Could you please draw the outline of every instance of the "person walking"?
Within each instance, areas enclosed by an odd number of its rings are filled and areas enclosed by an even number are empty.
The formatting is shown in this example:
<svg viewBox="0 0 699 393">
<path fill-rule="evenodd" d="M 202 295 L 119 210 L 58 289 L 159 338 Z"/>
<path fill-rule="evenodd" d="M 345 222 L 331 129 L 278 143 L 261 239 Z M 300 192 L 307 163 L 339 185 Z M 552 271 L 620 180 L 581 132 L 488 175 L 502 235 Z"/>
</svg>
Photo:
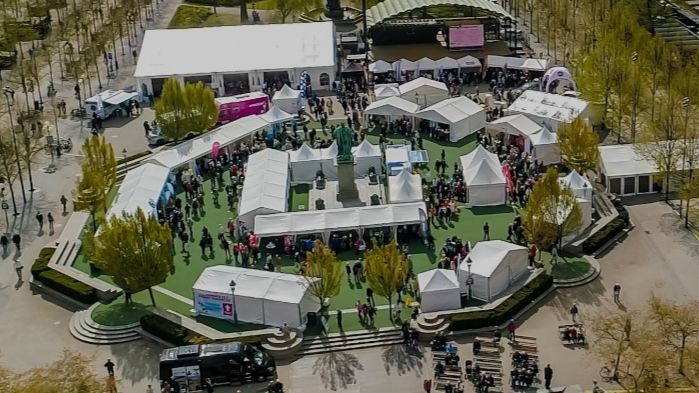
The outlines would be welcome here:
<svg viewBox="0 0 699 393">
<path fill-rule="evenodd" d="M 574 303 L 570 310 L 572 321 L 574 324 L 576 321 L 576 317 L 578 313 L 577 303 Z"/>
<path fill-rule="evenodd" d="M 22 274 L 23 266 L 19 258 L 15 258 L 13 265 L 19 280 L 22 281 Z"/>
<path fill-rule="evenodd" d="M 3 255 L 7 254 L 8 244 L 9 246 L 9 240 L 6 234 L 3 234 L 0 238 L 0 245 L 2 248 L 2 253 Z"/>
<path fill-rule="evenodd" d="M 490 234 L 489 236 L 490 228 L 488 222 L 485 222 L 484 226 L 483 224 L 483 240 L 490 240 Z"/>
<path fill-rule="evenodd" d="M 20 249 L 21 237 L 19 234 L 14 234 L 12 237 L 12 241 L 16 248 L 16 251 L 19 252 L 21 248 Z"/>
<path fill-rule="evenodd" d="M 49 233 L 51 236 L 54 232 L 54 217 L 53 217 L 51 212 L 48 212 L 47 214 L 47 218 L 49 225 Z"/>
<path fill-rule="evenodd" d="M 104 365 L 105 368 L 107 369 L 108 375 L 113 376 L 114 374 L 114 369 L 115 365 L 111 360 L 109 357 Z"/>
<path fill-rule="evenodd" d="M 67 214 L 67 203 L 68 201 L 65 195 L 61 195 L 60 202 L 62 205 L 63 209 L 63 213 L 64 215 Z"/>
<path fill-rule="evenodd" d="M 39 233 L 43 232 L 43 225 L 44 219 L 43 215 L 39 210 L 36 215 L 36 220 L 38 221 L 39 227 Z"/>
<path fill-rule="evenodd" d="M 375 303 L 373 294 L 373 290 L 371 287 L 367 287 L 366 292 L 367 301 L 368 301 L 371 306 L 375 306 Z"/>
<path fill-rule="evenodd" d="M 342 322 L 342 311 L 338 309 L 336 315 L 337 324 L 340 331 L 343 331 Z"/>
<path fill-rule="evenodd" d="M 544 371 L 545 387 L 546 389 L 550 389 L 551 382 L 553 375 L 553 371 L 549 363 L 547 365 Z"/>
<path fill-rule="evenodd" d="M 507 329 L 510 334 L 510 338 L 511 342 L 515 342 L 516 340 L 516 323 L 514 319 L 511 319 L 507 326 Z"/>
<path fill-rule="evenodd" d="M 620 296 L 621 286 L 618 282 L 614 284 L 613 289 L 614 302 L 617 304 L 621 303 L 620 302 L 619 298 Z"/>
</svg>

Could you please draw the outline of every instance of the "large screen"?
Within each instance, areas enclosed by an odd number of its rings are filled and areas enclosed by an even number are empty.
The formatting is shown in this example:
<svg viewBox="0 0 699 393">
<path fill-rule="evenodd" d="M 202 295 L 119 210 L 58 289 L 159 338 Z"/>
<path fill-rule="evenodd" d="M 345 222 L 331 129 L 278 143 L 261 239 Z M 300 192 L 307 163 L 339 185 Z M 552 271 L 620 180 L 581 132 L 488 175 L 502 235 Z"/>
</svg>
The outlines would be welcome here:
<svg viewBox="0 0 699 393">
<path fill-rule="evenodd" d="M 449 37 L 448 35 L 450 49 L 453 48 L 463 48 L 482 47 L 484 44 L 484 29 L 483 25 L 465 25 L 461 26 L 453 26 L 449 28 Z"/>
</svg>

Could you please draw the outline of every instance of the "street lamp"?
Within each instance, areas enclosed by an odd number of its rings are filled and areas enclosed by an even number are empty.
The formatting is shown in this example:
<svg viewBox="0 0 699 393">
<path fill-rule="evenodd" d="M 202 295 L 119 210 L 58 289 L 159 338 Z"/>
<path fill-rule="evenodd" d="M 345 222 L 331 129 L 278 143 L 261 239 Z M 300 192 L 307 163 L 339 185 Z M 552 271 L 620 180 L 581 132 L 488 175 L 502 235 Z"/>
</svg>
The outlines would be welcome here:
<svg viewBox="0 0 699 393">
<path fill-rule="evenodd" d="M 25 189 L 21 172 L 21 167 L 16 136 L 12 115 L 12 111 L 11 108 L 14 102 L 14 97 L 15 91 L 7 86 L 3 88 L 3 93 L 5 96 L 8 108 L 8 114 L 10 121 L 13 144 L 17 161 L 18 176 L 19 178 L 22 191 L 23 201 L 26 205 L 27 202 Z M 14 215 L 17 215 L 16 211 Z"/>
<path fill-rule="evenodd" d="M 236 304 L 235 299 L 235 290 L 237 283 L 233 280 L 231 280 L 229 284 L 229 285 L 231 289 L 232 299 L 233 311 L 234 323 L 237 324 L 238 322 L 238 317 Z"/>
<path fill-rule="evenodd" d="M 468 301 L 470 301 L 472 296 L 472 292 L 473 278 L 471 272 L 471 268 L 472 260 L 469 258 L 467 261 L 467 275 L 466 284 L 468 288 L 467 297 L 468 295 Z"/>
</svg>

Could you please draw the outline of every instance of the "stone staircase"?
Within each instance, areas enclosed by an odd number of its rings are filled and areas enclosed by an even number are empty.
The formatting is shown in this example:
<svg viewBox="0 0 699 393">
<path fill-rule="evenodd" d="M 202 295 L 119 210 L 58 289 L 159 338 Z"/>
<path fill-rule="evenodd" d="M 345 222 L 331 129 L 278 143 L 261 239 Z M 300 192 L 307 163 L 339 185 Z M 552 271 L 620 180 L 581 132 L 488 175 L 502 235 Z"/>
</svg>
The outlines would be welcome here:
<svg viewBox="0 0 699 393">
<path fill-rule="evenodd" d="M 394 328 L 382 328 L 375 331 L 364 330 L 344 333 L 330 334 L 325 337 L 304 338 L 298 353 L 299 356 L 313 355 L 338 351 L 352 350 L 377 347 L 382 346 L 395 345 L 403 343 L 402 333 L 400 329 L 396 327 Z"/>
<path fill-rule="evenodd" d="M 69 330 L 72 336 L 78 340 L 87 343 L 97 345 L 109 345 L 134 341 L 141 338 L 140 331 L 140 323 L 135 323 L 122 326 L 109 326 L 101 325 L 92 320 L 91 316 L 92 312 L 100 303 L 96 303 L 88 309 L 74 313 L 69 322 Z"/>
<path fill-rule="evenodd" d="M 451 321 L 447 318 L 442 317 L 436 314 L 424 313 L 417 316 L 417 327 L 416 329 L 419 333 L 419 340 L 422 342 L 430 342 L 439 332 L 448 333 L 451 323 Z"/>
<path fill-rule="evenodd" d="M 279 360 L 293 358 L 299 351 L 303 345 L 304 337 L 300 331 L 294 330 L 290 330 L 285 333 L 280 330 L 280 331 L 262 340 L 261 345 L 266 352 L 276 360 Z"/>
</svg>

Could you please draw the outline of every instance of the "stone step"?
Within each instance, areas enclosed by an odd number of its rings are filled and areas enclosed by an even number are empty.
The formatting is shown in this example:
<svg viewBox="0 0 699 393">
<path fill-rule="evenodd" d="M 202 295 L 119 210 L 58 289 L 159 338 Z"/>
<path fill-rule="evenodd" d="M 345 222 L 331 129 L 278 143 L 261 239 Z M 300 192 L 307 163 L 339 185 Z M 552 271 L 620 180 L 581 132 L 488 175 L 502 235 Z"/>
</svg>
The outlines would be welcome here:
<svg viewBox="0 0 699 393">
<path fill-rule="evenodd" d="M 319 345 L 328 345 L 336 343 L 344 343 L 348 341 L 389 338 L 397 336 L 402 338 L 402 332 L 397 329 L 388 330 L 373 332 L 350 332 L 344 335 L 340 334 L 333 334 L 326 337 L 322 337 L 308 338 L 304 339 L 304 347 Z"/>
<path fill-rule="evenodd" d="M 126 335 L 130 335 L 135 332 L 135 328 L 123 328 L 109 327 L 112 329 L 103 329 L 98 326 L 94 326 L 91 322 L 91 318 L 87 318 L 86 314 L 81 315 L 83 316 L 77 318 L 77 322 L 82 332 L 107 337 L 111 336 L 116 337 L 120 337 Z"/>
<path fill-rule="evenodd" d="M 137 340 L 141 338 L 137 328 L 121 330 L 108 329 L 104 330 L 97 328 L 87 321 L 91 321 L 90 314 L 92 310 L 78 311 L 72 316 L 69 322 L 69 330 L 72 336 L 80 341 L 91 344 L 100 345 L 107 345 L 128 342 Z"/>
<path fill-rule="evenodd" d="M 446 327 L 450 325 L 451 322 L 447 319 L 443 319 L 427 322 L 429 321 L 418 319 L 418 326 L 419 330 L 427 332 L 432 331 L 439 331 Z"/>
<path fill-rule="evenodd" d="M 299 334 L 295 331 L 290 331 L 288 336 L 285 337 L 281 334 L 277 334 L 270 336 L 266 338 L 265 339 L 266 342 L 273 345 L 276 344 L 285 344 L 289 342 L 290 341 L 294 341 L 298 338 L 303 339 L 303 337 L 299 337 Z"/>
<path fill-rule="evenodd" d="M 339 345 L 327 347 L 319 348 L 307 349 L 303 349 L 298 353 L 303 356 L 333 352 L 339 351 L 354 350 L 384 346 L 403 344 L 403 340 L 402 337 L 399 338 L 379 341 L 369 342 L 356 343 L 344 345 Z"/>
<path fill-rule="evenodd" d="M 303 338 L 297 336 L 292 339 L 288 339 L 284 341 L 279 341 L 277 340 L 273 341 L 266 339 L 262 342 L 262 346 L 266 349 L 275 350 L 285 350 L 296 347 L 300 347 L 303 342 Z"/>
</svg>

